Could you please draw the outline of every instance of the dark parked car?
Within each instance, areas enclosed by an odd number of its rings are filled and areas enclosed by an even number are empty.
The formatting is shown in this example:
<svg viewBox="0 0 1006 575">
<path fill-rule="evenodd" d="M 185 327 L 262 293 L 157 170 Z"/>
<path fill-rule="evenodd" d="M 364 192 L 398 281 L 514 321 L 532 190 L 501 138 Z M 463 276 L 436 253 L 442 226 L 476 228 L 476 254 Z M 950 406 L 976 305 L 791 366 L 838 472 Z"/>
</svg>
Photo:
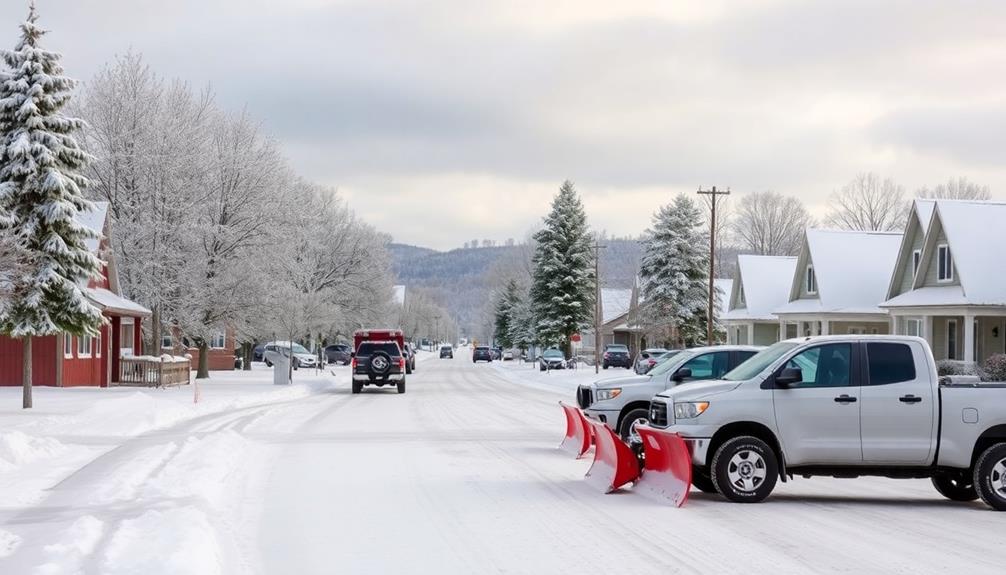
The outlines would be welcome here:
<svg viewBox="0 0 1006 575">
<path fill-rule="evenodd" d="M 492 356 L 494 360 L 502 360 L 502 348 L 498 347 L 494 347 L 493 349 L 492 347 Z"/>
<path fill-rule="evenodd" d="M 602 366 L 604 370 L 610 367 L 615 367 L 632 368 L 632 361 L 627 346 L 619 344 L 610 344 L 605 347 L 602 359 Z"/>
<path fill-rule="evenodd" d="M 415 370 L 416 360 L 416 355 L 414 350 L 411 344 L 405 344 L 403 351 L 403 355 L 405 356 L 406 360 L 406 373 L 411 374 Z"/>
<path fill-rule="evenodd" d="M 548 349 L 543 352 L 541 356 L 539 356 L 539 363 L 540 371 L 559 369 L 565 369 L 567 361 L 563 352 L 558 349 Z"/>
<path fill-rule="evenodd" d="M 256 345 L 253 349 L 253 361 L 264 361 L 264 353 L 265 343 Z"/>
<path fill-rule="evenodd" d="M 347 365 L 351 362 L 352 356 L 352 347 L 348 344 L 334 344 L 326 346 L 324 351 L 326 360 L 328 364 L 337 363 L 343 365 Z"/>
<path fill-rule="evenodd" d="M 474 348 L 473 355 L 473 363 L 480 361 L 493 362 L 493 354 L 491 349 L 487 346 L 478 346 Z"/>
<path fill-rule="evenodd" d="M 440 359 L 448 358 L 453 360 L 453 349 L 451 345 L 445 345 L 440 347 L 439 355 Z"/>
</svg>

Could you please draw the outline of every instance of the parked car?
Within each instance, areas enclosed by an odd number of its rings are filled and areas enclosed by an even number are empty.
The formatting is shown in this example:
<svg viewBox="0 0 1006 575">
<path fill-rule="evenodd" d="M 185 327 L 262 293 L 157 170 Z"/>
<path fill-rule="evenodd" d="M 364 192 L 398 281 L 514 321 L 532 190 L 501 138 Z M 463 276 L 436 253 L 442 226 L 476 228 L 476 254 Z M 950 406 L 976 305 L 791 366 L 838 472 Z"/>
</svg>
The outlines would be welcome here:
<svg viewBox="0 0 1006 575">
<path fill-rule="evenodd" d="M 291 343 L 287 341 L 277 341 L 265 344 L 263 351 L 263 358 L 267 366 L 271 367 L 277 362 L 280 355 L 287 358 L 291 358 Z M 318 360 L 315 355 L 299 344 L 293 342 L 292 347 L 292 359 L 293 369 L 297 369 L 301 367 L 313 368 L 317 366 Z"/>
<path fill-rule="evenodd" d="M 930 478 L 938 493 L 953 501 L 970 501 L 980 498 L 994 509 L 1006 512 L 1006 384 L 955 383 L 952 378 L 939 379 L 932 352 L 924 339 L 908 336 L 846 335 L 791 339 L 773 345 L 717 381 L 702 382 L 665 391 L 652 399 L 649 415 L 653 425 L 679 434 L 690 445 L 694 485 L 705 492 L 717 492 L 732 502 L 760 502 L 770 495 L 779 479 L 817 475 L 841 477 L 882 476 L 897 478 Z"/>
<path fill-rule="evenodd" d="M 253 361 L 264 361 L 264 350 L 265 344 L 257 344 L 253 349 Z"/>
<path fill-rule="evenodd" d="M 340 344 L 327 345 L 324 350 L 325 356 L 327 363 L 331 364 L 335 363 L 343 365 L 347 365 L 351 362 L 353 350 L 349 344 Z"/>
<path fill-rule="evenodd" d="M 605 346 L 602 358 L 602 366 L 604 370 L 610 367 L 615 367 L 632 368 L 632 362 L 627 345 L 617 344 L 610 344 Z"/>
<path fill-rule="evenodd" d="M 403 331 L 399 330 L 360 330 L 354 333 L 354 342 L 355 352 L 351 363 L 352 369 L 352 393 L 359 394 L 365 385 L 376 385 L 380 387 L 387 385 L 396 385 L 399 394 L 404 394 L 406 390 L 407 359 L 401 350 L 405 347 Z"/>
<path fill-rule="evenodd" d="M 634 364 L 634 369 L 637 374 L 645 374 L 662 360 L 671 357 L 681 350 L 668 350 L 660 348 L 651 348 L 642 351 L 638 357 Z"/>
<path fill-rule="evenodd" d="M 476 346 L 473 351 L 473 363 L 481 361 L 493 362 L 493 355 L 491 349 L 487 346 Z"/>
<path fill-rule="evenodd" d="M 440 359 L 448 358 L 449 359 L 453 359 L 453 347 L 449 345 L 444 345 L 440 347 L 439 354 Z"/>
<path fill-rule="evenodd" d="M 502 348 L 498 347 L 493 347 L 492 349 L 491 347 L 492 356 L 494 360 L 502 360 Z"/>
<path fill-rule="evenodd" d="M 416 356 L 415 352 L 413 348 L 410 344 L 406 343 L 403 348 L 402 352 L 406 359 L 406 373 L 411 374 L 415 370 L 416 360 Z"/>
<path fill-rule="evenodd" d="M 512 350 L 507 350 L 502 352 L 502 360 L 505 361 L 512 361 L 514 358 L 514 354 Z"/>
<path fill-rule="evenodd" d="M 544 351 L 539 357 L 539 367 L 540 371 L 543 371 L 559 369 L 565 369 L 567 365 L 567 360 L 563 351 L 553 348 Z"/>
<path fill-rule="evenodd" d="M 681 351 L 666 361 L 660 363 L 647 374 L 604 379 L 588 385 L 581 385 L 577 391 L 577 402 L 587 416 L 604 423 L 618 433 L 624 440 L 629 441 L 635 434 L 633 427 L 648 420 L 648 412 L 653 395 L 687 382 L 719 378 L 761 351 L 761 347 L 729 345 L 723 346 L 699 347 Z"/>
</svg>

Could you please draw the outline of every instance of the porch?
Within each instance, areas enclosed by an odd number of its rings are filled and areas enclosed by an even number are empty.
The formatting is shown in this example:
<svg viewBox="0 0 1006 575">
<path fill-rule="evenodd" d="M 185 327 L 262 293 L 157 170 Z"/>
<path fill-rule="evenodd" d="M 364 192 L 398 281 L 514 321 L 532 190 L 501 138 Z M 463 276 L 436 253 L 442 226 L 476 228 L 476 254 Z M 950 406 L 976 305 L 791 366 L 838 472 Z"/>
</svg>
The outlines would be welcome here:
<svg viewBox="0 0 1006 575">
<path fill-rule="evenodd" d="M 923 337 L 931 345 L 935 360 L 958 360 L 982 363 L 992 355 L 1006 353 L 1006 308 L 983 309 L 964 308 L 960 309 L 920 310 L 894 309 L 895 334 Z"/>
<path fill-rule="evenodd" d="M 787 337 L 801 337 L 823 335 L 872 334 L 892 334 L 891 319 L 885 314 L 810 315 L 790 314 L 779 314 L 779 331 L 787 333 Z"/>
</svg>

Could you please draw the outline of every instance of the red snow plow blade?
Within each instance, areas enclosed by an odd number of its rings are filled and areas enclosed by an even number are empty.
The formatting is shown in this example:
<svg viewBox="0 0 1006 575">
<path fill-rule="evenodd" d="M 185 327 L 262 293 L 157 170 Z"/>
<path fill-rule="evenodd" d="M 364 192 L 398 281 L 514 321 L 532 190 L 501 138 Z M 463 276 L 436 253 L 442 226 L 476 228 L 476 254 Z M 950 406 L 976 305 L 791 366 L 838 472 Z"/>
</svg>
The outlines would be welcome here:
<svg viewBox="0 0 1006 575">
<path fill-rule="evenodd" d="M 591 433 L 586 419 L 580 411 L 575 407 L 569 406 L 560 401 L 559 403 L 563 410 L 566 418 L 566 431 L 565 436 L 559 447 L 565 451 L 573 455 L 578 459 L 584 455 L 589 449 L 591 445 Z"/>
<path fill-rule="evenodd" d="M 640 470 L 638 460 L 634 452 L 605 424 L 588 420 L 588 425 L 592 427 L 595 441 L 595 450 L 593 463 L 586 475 L 587 482 L 599 488 L 603 488 L 606 493 L 611 493 L 626 484 L 636 480 L 640 477 Z"/>
<path fill-rule="evenodd" d="M 645 457 L 645 470 L 633 490 L 649 496 L 669 501 L 679 508 L 687 501 L 692 479 L 692 471 L 691 454 L 684 440 L 677 434 L 644 425 L 638 425 L 634 428 L 642 440 Z"/>
</svg>

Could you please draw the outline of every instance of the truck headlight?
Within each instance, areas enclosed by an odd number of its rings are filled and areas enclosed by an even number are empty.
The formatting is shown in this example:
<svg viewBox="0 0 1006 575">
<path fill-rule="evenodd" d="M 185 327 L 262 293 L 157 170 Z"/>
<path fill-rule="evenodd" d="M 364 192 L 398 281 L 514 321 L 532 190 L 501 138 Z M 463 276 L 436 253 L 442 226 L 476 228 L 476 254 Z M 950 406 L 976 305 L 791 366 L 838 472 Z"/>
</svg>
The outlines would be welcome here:
<svg viewBox="0 0 1006 575">
<path fill-rule="evenodd" d="M 674 415 L 675 419 L 690 419 L 700 416 L 708 407 L 710 402 L 685 402 L 683 403 L 675 403 L 673 407 Z"/>
<path fill-rule="evenodd" d="M 610 400 L 615 398 L 619 396 L 621 392 L 621 388 L 613 388 L 609 389 L 603 389 L 597 390 L 596 397 L 595 395 L 597 401 L 601 401 Z"/>
</svg>

